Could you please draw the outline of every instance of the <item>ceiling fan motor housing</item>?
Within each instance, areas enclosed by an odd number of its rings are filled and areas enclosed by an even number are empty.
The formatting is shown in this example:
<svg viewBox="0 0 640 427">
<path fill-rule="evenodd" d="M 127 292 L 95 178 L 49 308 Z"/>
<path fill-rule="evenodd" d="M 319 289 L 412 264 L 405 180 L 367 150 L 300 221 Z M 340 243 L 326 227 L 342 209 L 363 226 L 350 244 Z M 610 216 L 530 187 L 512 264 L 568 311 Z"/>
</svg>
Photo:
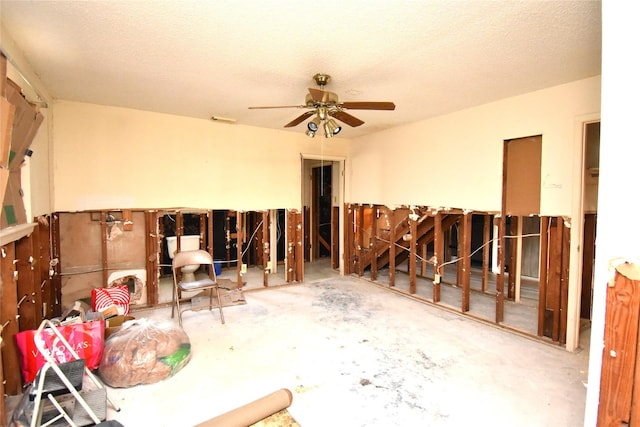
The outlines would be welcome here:
<svg viewBox="0 0 640 427">
<path fill-rule="evenodd" d="M 313 78 L 318 86 L 325 86 L 329 81 L 331 77 L 327 74 L 318 73 L 313 76 Z"/>
</svg>

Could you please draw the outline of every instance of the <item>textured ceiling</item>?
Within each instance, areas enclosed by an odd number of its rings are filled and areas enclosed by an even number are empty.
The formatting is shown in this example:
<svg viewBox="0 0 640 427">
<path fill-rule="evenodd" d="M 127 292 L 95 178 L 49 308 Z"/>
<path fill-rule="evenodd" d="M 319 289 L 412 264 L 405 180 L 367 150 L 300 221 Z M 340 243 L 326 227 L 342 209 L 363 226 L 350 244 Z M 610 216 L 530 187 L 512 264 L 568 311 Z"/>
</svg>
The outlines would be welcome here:
<svg viewBox="0 0 640 427">
<path fill-rule="evenodd" d="M 132 108 L 207 119 L 213 115 L 234 118 L 240 124 L 279 129 L 306 110 L 295 109 L 249 110 L 249 106 L 303 104 L 307 88 L 316 86 L 311 76 L 319 72 L 333 76 L 326 89 L 337 93 L 342 101 L 394 101 L 396 111 L 348 111 L 366 123 L 358 128 L 345 127 L 340 136 L 353 137 L 508 97 L 601 74 L 601 1 L 385 1 L 326 0 L 322 2 L 286 0 L 257 1 L 133 0 L 118 1 L 0 1 L 0 14 L 3 31 L 10 35 L 53 98 Z M 303 132 L 303 124 L 288 130 Z"/>
</svg>

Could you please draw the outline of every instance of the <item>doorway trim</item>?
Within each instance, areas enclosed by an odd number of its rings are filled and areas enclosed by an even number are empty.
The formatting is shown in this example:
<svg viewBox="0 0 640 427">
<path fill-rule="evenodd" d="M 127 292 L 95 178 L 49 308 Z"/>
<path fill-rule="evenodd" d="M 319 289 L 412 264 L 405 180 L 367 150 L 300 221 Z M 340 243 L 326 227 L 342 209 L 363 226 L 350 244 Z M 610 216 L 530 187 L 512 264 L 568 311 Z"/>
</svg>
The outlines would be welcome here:
<svg viewBox="0 0 640 427">
<path fill-rule="evenodd" d="M 301 184 L 300 202 L 301 210 L 304 206 L 305 194 L 305 186 L 307 178 L 304 173 L 305 167 L 305 160 L 320 160 L 329 162 L 338 169 L 337 174 L 338 178 L 338 182 L 333 184 L 332 188 L 337 189 L 337 200 L 332 200 L 332 205 L 337 203 L 339 210 L 339 218 L 341 219 L 339 226 L 339 269 L 340 275 L 344 275 L 344 261 L 343 257 L 344 251 L 344 221 L 341 221 L 344 216 L 345 190 L 345 169 L 346 157 L 306 153 L 301 153 Z"/>
</svg>

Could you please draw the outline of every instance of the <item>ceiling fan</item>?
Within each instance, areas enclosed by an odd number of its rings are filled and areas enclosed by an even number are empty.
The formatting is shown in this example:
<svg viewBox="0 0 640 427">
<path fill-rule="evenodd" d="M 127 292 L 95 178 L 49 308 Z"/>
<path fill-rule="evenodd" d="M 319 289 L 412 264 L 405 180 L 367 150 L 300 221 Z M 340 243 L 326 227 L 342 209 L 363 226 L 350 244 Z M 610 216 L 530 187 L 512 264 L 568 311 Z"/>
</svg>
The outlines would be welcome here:
<svg viewBox="0 0 640 427">
<path fill-rule="evenodd" d="M 304 108 L 309 110 L 283 126 L 288 128 L 296 126 L 308 118 L 316 116 L 307 123 L 307 129 L 306 134 L 310 137 L 314 137 L 316 132 L 321 128 L 324 129 L 325 137 L 329 138 L 338 134 L 341 130 L 341 126 L 335 122 L 334 118 L 352 127 L 356 127 L 365 123 L 363 121 L 345 111 L 346 110 L 394 110 L 396 105 L 392 102 L 376 102 L 366 101 L 340 102 L 336 93 L 324 90 L 324 86 L 328 83 L 331 77 L 327 74 L 316 73 L 313 78 L 320 89 L 314 88 L 308 88 L 309 93 L 305 95 L 305 105 L 272 106 L 249 107 L 249 109 L 294 108 Z"/>
</svg>

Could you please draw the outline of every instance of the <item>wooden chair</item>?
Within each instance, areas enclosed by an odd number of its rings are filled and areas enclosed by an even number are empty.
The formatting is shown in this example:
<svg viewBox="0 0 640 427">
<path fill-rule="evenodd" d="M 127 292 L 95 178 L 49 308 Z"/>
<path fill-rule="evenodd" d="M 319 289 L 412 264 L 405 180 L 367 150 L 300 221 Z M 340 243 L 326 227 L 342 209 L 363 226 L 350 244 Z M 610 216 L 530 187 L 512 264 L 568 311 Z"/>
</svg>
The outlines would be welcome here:
<svg viewBox="0 0 640 427">
<path fill-rule="evenodd" d="M 222 324 L 225 323 L 220 296 L 218 283 L 212 257 L 207 251 L 201 250 L 175 252 L 172 262 L 173 280 L 174 284 L 172 304 L 172 318 L 177 307 L 179 323 L 182 327 L 182 312 L 190 310 L 196 310 L 200 309 L 193 306 L 193 300 L 188 308 L 181 308 L 180 300 L 179 296 L 181 291 L 189 292 L 209 290 L 209 310 L 213 309 L 213 292 L 215 291 Z M 207 266 L 209 271 L 209 277 L 186 282 L 178 279 L 180 269 L 184 266 L 197 264 Z"/>
</svg>

